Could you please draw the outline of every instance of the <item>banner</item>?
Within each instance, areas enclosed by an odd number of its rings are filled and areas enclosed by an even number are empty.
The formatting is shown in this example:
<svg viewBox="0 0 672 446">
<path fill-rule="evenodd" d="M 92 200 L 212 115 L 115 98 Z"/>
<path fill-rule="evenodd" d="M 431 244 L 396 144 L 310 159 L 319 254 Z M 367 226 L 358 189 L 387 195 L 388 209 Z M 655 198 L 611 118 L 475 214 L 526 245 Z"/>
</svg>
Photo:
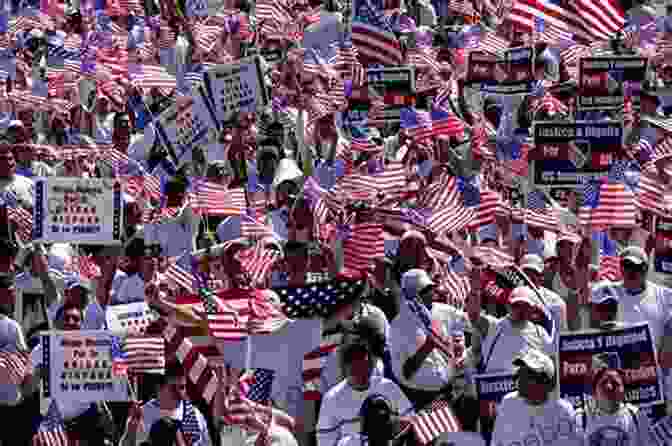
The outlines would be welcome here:
<svg viewBox="0 0 672 446">
<path fill-rule="evenodd" d="M 560 333 L 560 344 L 557 368 L 561 397 L 572 403 L 575 408 L 590 401 L 592 397 L 591 379 L 593 355 L 605 352 L 614 352 L 618 354 L 621 365 L 626 374 L 625 383 L 625 402 L 644 407 L 663 402 L 662 378 L 657 367 L 656 355 L 648 323 L 642 323 L 630 327 L 605 331 L 586 331 L 572 334 Z"/>
<path fill-rule="evenodd" d="M 54 398 L 64 405 L 92 401 L 129 401 L 128 384 L 127 378 L 113 375 L 112 346 L 113 335 L 110 331 L 94 330 L 69 332 L 55 331 L 48 332 L 42 336 L 43 364 L 49 370 L 43 381 L 44 396 Z"/>
<path fill-rule="evenodd" d="M 66 177 L 36 178 L 35 185 L 35 206 L 33 210 L 33 239 L 37 242 L 117 245 L 121 244 L 123 221 L 123 206 L 121 198 L 122 187 L 120 181 L 109 179 Z"/>
<path fill-rule="evenodd" d="M 481 90 L 486 93 L 505 94 L 526 94 L 531 92 L 535 79 L 533 70 L 534 66 L 534 48 L 530 47 L 518 47 L 508 49 L 504 52 L 502 57 L 498 59 L 490 76 L 494 78 L 496 82 L 487 82 L 481 83 Z"/>
<path fill-rule="evenodd" d="M 106 319 L 108 329 L 116 334 L 122 334 L 141 335 L 145 333 L 147 326 L 158 319 L 158 315 L 150 309 L 146 302 L 137 302 L 135 303 L 120 305 L 109 305 L 106 309 Z"/>
<path fill-rule="evenodd" d="M 416 80 L 414 67 L 410 66 L 398 66 L 400 67 L 370 68 L 366 70 L 367 82 L 362 88 L 354 89 L 350 98 L 347 113 L 347 121 L 351 126 L 382 125 L 386 123 L 399 123 L 401 108 L 416 106 Z M 372 100 L 369 96 L 369 87 L 382 98 L 385 105 L 382 119 L 370 120 L 368 115 Z"/>
<path fill-rule="evenodd" d="M 535 148 L 530 155 L 532 161 L 532 184 L 538 188 L 549 188 L 553 199 L 563 200 L 568 192 L 574 192 L 579 185 L 583 184 L 583 180 L 600 178 L 608 174 L 615 154 L 621 149 L 624 133 L 623 124 L 619 122 L 576 121 L 572 122 L 558 121 L 534 121 L 533 126 L 533 133 Z"/>
<path fill-rule="evenodd" d="M 604 56 L 600 57 L 588 57 L 580 59 L 579 90 L 579 96 L 576 108 L 581 111 L 610 110 L 620 109 L 624 102 L 624 82 L 640 82 L 644 80 L 647 67 L 647 58 L 626 56 Z"/>
<path fill-rule="evenodd" d="M 480 408 L 479 412 L 481 417 L 487 419 L 495 421 L 496 413 L 496 408 L 501 402 L 505 395 L 509 393 L 517 390 L 517 385 L 514 380 L 514 375 L 510 372 L 479 374 L 474 375 L 475 384 L 478 397 L 480 404 Z"/>
<path fill-rule="evenodd" d="M 471 86 L 475 84 L 481 86 L 492 86 L 497 85 L 493 75 L 498 62 L 497 56 L 485 52 L 477 51 L 471 51 L 468 55 L 468 65 L 465 85 Z"/>
<path fill-rule="evenodd" d="M 234 64 L 219 65 L 205 72 L 203 80 L 204 92 L 208 96 L 206 100 L 213 105 L 216 118 L 219 124 L 230 125 L 236 121 L 240 112 L 248 112 L 253 113 L 267 104 L 269 98 L 263 78 L 259 57 L 244 58 Z"/>
<path fill-rule="evenodd" d="M 657 216 L 655 222 L 655 231 L 653 232 L 655 235 L 655 254 L 654 265 L 656 273 L 669 275 L 672 274 L 672 218 L 660 216 Z"/>
</svg>

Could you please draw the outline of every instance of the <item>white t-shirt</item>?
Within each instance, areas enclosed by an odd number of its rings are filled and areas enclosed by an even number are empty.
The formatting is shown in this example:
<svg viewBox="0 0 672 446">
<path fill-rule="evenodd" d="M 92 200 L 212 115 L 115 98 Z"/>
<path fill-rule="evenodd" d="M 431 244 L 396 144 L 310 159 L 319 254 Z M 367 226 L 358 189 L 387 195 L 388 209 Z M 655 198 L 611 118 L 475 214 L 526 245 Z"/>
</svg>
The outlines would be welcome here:
<svg viewBox="0 0 672 446">
<path fill-rule="evenodd" d="M 577 410 L 576 425 L 577 423 L 577 431 L 583 438 L 585 446 L 589 446 L 592 444 L 601 444 L 598 439 L 603 438 L 611 442 L 620 446 L 646 446 L 651 444 L 652 440 L 649 435 L 650 422 L 647 416 L 639 411 L 637 407 L 626 403 L 621 406 L 614 414 L 598 414 L 591 415 L 586 413 L 584 417 L 583 409 Z"/>
<path fill-rule="evenodd" d="M 562 446 L 580 446 L 583 442 L 576 429 L 576 413 L 570 403 L 561 399 L 551 399 L 539 406 L 530 406 L 516 391 L 506 395 L 497 409 L 497 414 L 491 444 L 495 446 L 521 446 L 525 445 Z"/>
<path fill-rule="evenodd" d="M 555 353 L 554 339 L 549 336 L 545 329 L 536 324 L 529 322 L 519 329 L 514 327 L 508 317 L 499 319 L 486 315 L 484 316 L 489 324 L 487 335 L 483 341 L 481 353 L 485 367 L 485 372 L 500 372 L 513 370 L 513 358 L 521 352 L 529 348 L 533 348 L 541 351 L 552 357 Z"/>
<path fill-rule="evenodd" d="M 656 347 L 660 348 L 665 324 L 672 314 L 672 290 L 655 284 L 651 282 L 647 282 L 647 286 L 643 293 L 635 295 L 629 295 L 623 287 L 621 282 L 614 285 L 614 289 L 619 299 L 619 307 L 618 320 L 627 325 L 643 322 L 647 322 L 651 328 L 651 333 Z"/>
<path fill-rule="evenodd" d="M 34 182 L 29 178 L 18 174 L 14 176 L 12 180 L 8 180 L 4 179 L 0 180 L 0 192 L 10 192 L 15 195 L 19 204 L 23 207 L 30 208 L 34 207 Z"/>
<path fill-rule="evenodd" d="M 371 376 L 370 385 L 366 391 L 356 391 L 344 380 L 329 390 L 323 399 L 320 410 L 317 431 L 318 446 L 335 446 L 344 435 L 357 433 L 360 429 L 361 418 L 359 414 L 362 405 L 368 396 L 374 394 L 383 394 L 392 404 L 394 409 L 403 417 L 413 413 L 413 406 L 396 384 L 392 381 L 380 376 Z"/>
</svg>

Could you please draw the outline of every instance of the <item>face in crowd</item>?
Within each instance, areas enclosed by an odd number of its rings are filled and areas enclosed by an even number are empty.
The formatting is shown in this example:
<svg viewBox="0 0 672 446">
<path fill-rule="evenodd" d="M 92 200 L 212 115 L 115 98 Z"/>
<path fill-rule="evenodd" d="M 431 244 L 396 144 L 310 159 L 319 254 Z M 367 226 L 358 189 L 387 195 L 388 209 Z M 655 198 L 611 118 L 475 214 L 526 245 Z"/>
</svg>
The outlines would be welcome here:
<svg viewBox="0 0 672 446">
<path fill-rule="evenodd" d="M 519 391 L 531 404 L 541 404 L 546 401 L 552 385 L 552 380 L 544 373 L 538 372 L 522 364 L 519 369 L 517 374 Z"/>
</svg>

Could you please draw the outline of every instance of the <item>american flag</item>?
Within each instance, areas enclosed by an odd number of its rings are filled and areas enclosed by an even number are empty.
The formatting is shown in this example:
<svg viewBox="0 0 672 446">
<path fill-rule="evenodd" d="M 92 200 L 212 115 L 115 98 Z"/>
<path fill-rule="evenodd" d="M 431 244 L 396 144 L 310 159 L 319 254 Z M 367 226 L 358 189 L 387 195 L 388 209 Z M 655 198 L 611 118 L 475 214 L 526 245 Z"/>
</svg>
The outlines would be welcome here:
<svg viewBox="0 0 672 446">
<path fill-rule="evenodd" d="M 464 137 L 465 124 L 456 116 L 454 114 L 440 108 L 436 108 L 431 112 L 432 126 L 432 137 L 436 137 L 441 135 L 445 135 L 455 137 Z"/>
<path fill-rule="evenodd" d="M 401 127 L 407 135 L 416 140 L 420 140 L 433 137 L 432 128 L 432 119 L 430 113 L 425 111 L 419 111 L 413 108 L 403 108 L 400 112 Z"/>
<path fill-rule="evenodd" d="M 371 63 L 379 63 L 385 65 L 397 66 L 402 64 L 403 57 L 400 45 L 394 34 L 377 26 L 359 21 L 354 21 L 352 25 L 352 42 L 357 48 L 359 56 L 364 58 Z"/>
<path fill-rule="evenodd" d="M 598 280 L 605 280 L 618 281 L 622 279 L 622 272 L 620 262 L 620 258 L 617 253 L 617 244 L 604 233 L 600 241 L 600 261 L 598 273 Z"/>
<path fill-rule="evenodd" d="M 246 338 L 247 334 L 247 326 L 242 324 L 236 309 L 228 305 L 221 304 L 215 295 L 207 289 L 200 287 L 199 291 L 207 317 L 209 332 L 212 337 L 219 340 L 234 341 L 239 341 Z M 252 290 L 229 289 L 228 293 L 236 292 L 236 301 L 244 300 L 249 306 L 249 300 Z"/>
<path fill-rule="evenodd" d="M 457 177 L 457 186 L 461 194 L 463 203 L 465 207 L 477 207 L 481 202 L 480 182 L 478 181 L 478 177 L 474 176 L 469 178 L 463 177 Z"/>
<path fill-rule="evenodd" d="M 265 334 L 271 334 L 284 326 L 288 322 L 288 318 L 274 305 L 272 299 L 268 296 L 269 290 L 259 291 L 254 294 L 249 301 L 250 307 L 250 316 L 247 325 L 248 333 L 256 335 Z"/>
<path fill-rule="evenodd" d="M 64 428 L 63 419 L 55 400 L 52 400 L 47 413 L 43 420 L 41 422 L 37 432 L 33 439 L 34 443 L 38 446 L 69 446 L 71 443 L 68 438 Z"/>
<path fill-rule="evenodd" d="M 244 396 L 251 401 L 264 405 L 266 405 L 270 402 L 273 384 L 275 376 L 275 371 L 267 369 L 257 368 L 245 372 L 240 379 L 241 389 Z"/>
<path fill-rule="evenodd" d="M 343 243 L 344 267 L 353 270 L 361 270 L 368 271 L 374 258 L 384 257 L 384 249 L 383 226 L 378 223 L 364 223 L 352 225 L 351 237 Z"/>
<path fill-rule="evenodd" d="M 491 32 L 482 37 L 476 50 L 486 52 L 495 55 L 500 55 L 509 48 L 510 42 L 492 32 Z"/>
<path fill-rule="evenodd" d="M 452 411 L 447 401 L 443 400 L 433 401 L 430 407 L 418 414 L 413 418 L 412 425 L 417 439 L 423 445 L 427 444 L 443 433 L 448 432 L 460 432 L 462 429 L 458 420 Z"/>
<path fill-rule="evenodd" d="M 489 190 L 482 190 L 480 194 L 479 202 L 475 210 L 474 218 L 470 221 L 468 226 L 471 228 L 477 228 L 489 225 L 495 221 L 496 211 L 498 204 L 501 200 L 499 193 Z"/>
<path fill-rule="evenodd" d="M 657 175 L 647 172 L 643 172 L 640 178 L 638 190 L 636 196 L 636 203 L 639 208 L 650 210 L 657 214 L 663 214 L 666 212 L 664 196 L 665 186 L 662 182 L 658 180 Z"/>
<path fill-rule="evenodd" d="M 362 199 L 370 199 L 374 201 L 378 198 L 378 194 L 383 194 L 386 201 L 391 200 L 400 199 L 403 195 L 407 182 L 405 166 L 401 163 L 388 163 L 382 172 L 378 172 L 372 175 L 356 174 L 348 175 L 344 177 L 337 183 L 337 187 L 351 197 L 356 197 Z M 329 202 L 328 193 L 325 202 L 327 205 L 334 204 Z"/>
<path fill-rule="evenodd" d="M 179 265 L 176 259 L 169 260 L 169 265 L 164 274 L 165 274 L 166 279 L 175 285 L 184 288 L 187 292 L 192 293 L 194 292 L 194 277 L 192 273 Z"/>
<path fill-rule="evenodd" d="M 195 211 L 208 215 L 221 216 L 241 215 L 242 211 L 246 206 L 245 193 L 242 188 L 230 189 L 226 186 L 208 181 L 202 180 L 196 181 L 194 187 L 196 196 L 195 207 Z"/>
<path fill-rule="evenodd" d="M 586 42 L 590 42 L 598 40 L 604 41 L 623 28 L 625 21 L 623 12 L 617 4 L 611 0 L 575 0 L 568 2 L 562 2 L 558 0 L 515 0 L 508 20 L 531 33 L 535 30 L 535 17 L 544 20 L 546 26 L 554 26 L 561 32 L 573 34 L 578 38 Z"/>
<path fill-rule="evenodd" d="M 128 366 L 128 371 L 136 373 L 163 373 L 165 365 L 165 340 L 159 336 L 130 336 L 124 339 L 123 348 Z"/>
<path fill-rule="evenodd" d="M 182 429 L 185 436 L 185 439 L 188 445 L 193 445 L 200 441 L 201 431 L 193 404 L 189 401 L 185 401 L 184 406 L 184 412 L 182 424 Z"/>
<path fill-rule="evenodd" d="M 303 361 L 303 393 L 305 401 L 319 401 L 321 397 L 321 375 L 326 363 L 327 358 L 336 351 L 338 344 L 333 342 L 323 342 L 319 347 L 305 354 Z"/>
<path fill-rule="evenodd" d="M 445 339 L 441 334 L 439 325 L 437 320 L 433 319 L 430 311 L 417 297 L 413 298 L 406 298 L 406 303 L 411 311 L 418 319 L 420 323 L 419 325 L 426 335 L 432 338 L 438 348 L 447 358 L 452 359 L 454 356 L 454 348 L 452 343 L 449 339 Z"/>
<path fill-rule="evenodd" d="M 333 280 L 326 282 L 297 287 L 287 287 L 273 288 L 283 303 L 283 311 L 289 318 L 294 319 L 322 317 L 327 317 L 331 315 L 334 308 L 344 303 L 348 303 L 356 296 L 360 295 L 364 291 L 365 283 L 360 274 L 342 273 Z"/>
<path fill-rule="evenodd" d="M 502 269 L 507 268 L 514 264 L 514 257 L 497 248 L 482 246 L 478 246 L 473 249 L 473 256 L 478 258 L 485 264 L 495 269 Z"/>
<path fill-rule="evenodd" d="M 650 428 L 650 433 L 652 438 L 655 442 L 655 446 L 666 446 L 672 442 L 672 417 L 666 416 L 655 424 Z"/>
<path fill-rule="evenodd" d="M 0 352 L 0 367 L 6 369 L 7 371 L 8 382 L 2 383 L 5 384 L 20 385 L 23 381 L 29 371 L 30 365 L 29 353 L 19 352 Z"/>
<path fill-rule="evenodd" d="M 178 359 L 182 364 L 190 381 L 195 384 L 200 395 L 202 395 L 206 402 L 211 403 L 218 387 L 218 381 L 216 373 L 210 366 L 206 357 L 196 349 L 193 343 L 189 338 L 185 337 L 181 328 L 179 329 L 172 325 L 166 325 L 163 331 L 163 335 L 166 340 L 166 355 L 176 354 Z"/>
<path fill-rule="evenodd" d="M 590 225 L 594 228 L 598 229 L 612 226 L 623 227 L 634 227 L 636 224 L 636 216 L 635 195 L 625 184 L 619 183 L 611 183 L 603 181 L 590 181 L 585 185 L 584 192 L 584 202 L 579 213 L 579 220 L 582 225 Z"/>
</svg>

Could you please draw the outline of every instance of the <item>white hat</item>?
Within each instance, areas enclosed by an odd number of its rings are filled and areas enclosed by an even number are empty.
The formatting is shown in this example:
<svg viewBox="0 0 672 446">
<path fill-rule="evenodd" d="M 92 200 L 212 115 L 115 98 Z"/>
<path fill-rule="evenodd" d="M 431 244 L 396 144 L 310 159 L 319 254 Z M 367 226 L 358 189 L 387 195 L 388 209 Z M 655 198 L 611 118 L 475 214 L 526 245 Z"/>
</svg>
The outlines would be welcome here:
<svg viewBox="0 0 672 446">
<path fill-rule="evenodd" d="M 517 302 L 526 302 L 532 306 L 536 306 L 537 304 L 534 291 L 529 287 L 516 287 L 512 292 L 509 299 L 509 303 L 513 304 Z"/>
<path fill-rule="evenodd" d="M 273 181 L 272 186 L 275 189 L 281 184 L 286 181 L 295 181 L 301 178 L 303 174 L 295 160 L 288 158 L 283 158 L 279 163 L 277 167 L 276 174 Z"/>
<path fill-rule="evenodd" d="M 520 262 L 520 267 L 522 270 L 529 269 L 536 271 L 538 273 L 543 273 L 545 265 L 543 259 L 539 255 L 533 254 L 528 254 L 523 257 Z"/>
<path fill-rule="evenodd" d="M 401 287 L 407 297 L 415 297 L 424 289 L 434 284 L 429 275 L 424 269 L 412 269 L 403 274 L 401 281 Z"/>
<path fill-rule="evenodd" d="M 544 373 L 549 379 L 553 380 L 555 373 L 555 367 L 552 359 L 542 352 L 536 349 L 528 348 L 521 354 L 514 359 L 513 365 L 517 366 L 521 366 L 523 365 L 538 373 Z"/>
</svg>

